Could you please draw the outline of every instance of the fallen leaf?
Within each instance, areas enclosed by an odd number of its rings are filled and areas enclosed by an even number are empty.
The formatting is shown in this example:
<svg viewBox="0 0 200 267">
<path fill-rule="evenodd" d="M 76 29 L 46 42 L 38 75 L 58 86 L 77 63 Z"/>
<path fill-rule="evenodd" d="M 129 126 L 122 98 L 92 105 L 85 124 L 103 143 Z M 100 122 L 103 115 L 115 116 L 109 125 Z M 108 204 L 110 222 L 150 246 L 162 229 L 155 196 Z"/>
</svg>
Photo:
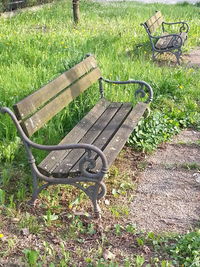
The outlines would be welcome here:
<svg viewBox="0 0 200 267">
<path fill-rule="evenodd" d="M 112 260 L 117 256 L 108 250 L 105 250 L 103 254 L 103 258 L 106 260 Z"/>
<path fill-rule="evenodd" d="M 110 205 L 110 201 L 107 199 L 105 199 L 104 203 L 105 201 L 105 205 Z"/>
</svg>

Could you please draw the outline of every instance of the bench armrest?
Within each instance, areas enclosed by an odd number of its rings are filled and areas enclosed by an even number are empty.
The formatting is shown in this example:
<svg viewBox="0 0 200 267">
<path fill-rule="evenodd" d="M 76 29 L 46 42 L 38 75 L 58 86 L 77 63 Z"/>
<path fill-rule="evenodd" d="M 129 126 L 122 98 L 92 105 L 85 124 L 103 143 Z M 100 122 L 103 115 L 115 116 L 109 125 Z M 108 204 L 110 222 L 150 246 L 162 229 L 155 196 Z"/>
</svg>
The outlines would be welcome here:
<svg viewBox="0 0 200 267">
<path fill-rule="evenodd" d="M 102 151 L 97 147 L 93 145 L 89 144 L 82 143 L 76 144 L 51 145 L 44 145 L 38 144 L 32 141 L 27 137 L 17 119 L 15 115 L 9 108 L 5 107 L 0 108 L 0 112 L 3 114 L 8 113 L 16 126 L 16 127 L 25 146 L 28 156 L 28 162 L 34 165 L 34 169 L 36 170 L 35 161 L 31 151 L 31 147 L 41 150 L 52 151 L 58 150 L 79 149 L 85 149 L 86 153 L 87 151 L 86 156 L 84 156 L 80 162 L 80 172 L 88 178 L 93 178 L 95 179 L 100 178 L 107 173 L 108 169 L 108 165 L 106 157 Z M 94 152 L 101 158 L 102 163 L 102 167 L 100 171 L 98 173 L 92 174 L 87 171 L 87 167 L 83 167 L 87 162 L 87 166 L 91 166 L 95 164 L 95 160 L 89 157 L 93 154 L 91 153 Z M 43 178 L 43 180 L 45 176 L 41 175 Z"/>
<path fill-rule="evenodd" d="M 138 84 L 139 86 L 139 87 L 135 92 L 135 96 L 136 98 L 139 94 L 143 99 L 148 93 L 148 99 L 144 102 L 146 103 L 150 103 L 153 99 L 153 90 L 149 84 L 144 81 L 136 80 L 118 81 L 113 81 L 108 79 L 104 79 L 102 76 L 100 79 L 100 91 L 103 90 L 102 80 L 103 81 L 107 83 L 120 85 L 129 84 Z M 102 89 L 101 87 L 102 85 Z"/>
<path fill-rule="evenodd" d="M 180 33 L 184 32 L 188 33 L 189 29 L 189 25 L 185 22 L 162 22 L 162 28 L 163 32 L 165 32 L 165 28 L 164 25 L 172 25 L 181 24 L 180 30 L 179 28 Z"/>
</svg>

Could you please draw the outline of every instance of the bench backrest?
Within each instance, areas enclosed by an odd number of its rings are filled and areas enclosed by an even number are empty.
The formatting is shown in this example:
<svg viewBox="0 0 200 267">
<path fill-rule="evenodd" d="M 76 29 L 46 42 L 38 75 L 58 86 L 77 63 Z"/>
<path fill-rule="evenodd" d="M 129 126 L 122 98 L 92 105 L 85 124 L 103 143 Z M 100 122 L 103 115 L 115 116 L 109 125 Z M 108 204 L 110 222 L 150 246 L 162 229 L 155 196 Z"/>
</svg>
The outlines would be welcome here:
<svg viewBox="0 0 200 267">
<path fill-rule="evenodd" d="M 72 68 L 59 76 L 40 89 L 36 91 L 32 94 L 28 96 L 13 106 L 16 115 L 19 121 L 27 136 L 31 136 L 33 134 L 38 130 L 54 116 L 73 100 L 94 83 L 101 77 L 101 72 L 97 66 L 97 62 L 93 56 L 89 56 L 80 63 L 76 65 Z"/>
<path fill-rule="evenodd" d="M 161 25 L 164 20 L 162 15 L 160 11 L 157 11 L 154 16 L 153 16 L 145 22 L 146 25 L 150 33 L 154 33 Z"/>
</svg>

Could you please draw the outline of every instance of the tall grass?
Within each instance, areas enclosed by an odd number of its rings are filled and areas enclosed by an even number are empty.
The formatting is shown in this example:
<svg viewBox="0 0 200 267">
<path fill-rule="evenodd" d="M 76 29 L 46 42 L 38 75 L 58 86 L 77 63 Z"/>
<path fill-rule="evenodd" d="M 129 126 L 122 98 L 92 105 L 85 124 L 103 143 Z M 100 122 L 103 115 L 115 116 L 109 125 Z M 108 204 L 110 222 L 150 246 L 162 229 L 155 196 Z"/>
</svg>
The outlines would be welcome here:
<svg viewBox="0 0 200 267">
<path fill-rule="evenodd" d="M 52 79 L 77 62 L 88 52 L 94 54 L 98 61 L 104 77 L 119 80 L 125 80 L 131 78 L 144 80 L 150 83 L 155 91 L 155 98 L 153 106 L 174 119 L 181 121 L 187 117 L 189 124 L 198 122 L 194 119 L 199 111 L 198 102 L 200 71 L 193 69 L 186 69 L 182 67 L 170 67 L 166 65 L 160 67 L 151 61 L 151 53 L 146 34 L 140 24 L 153 14 L 155 10 L 161 10 L 167 21 L 178 21 L 183 20 L 188 21 L 190 28 L 189 39 L 185 48 L 186 52 L 200 43 L 199 36 L 199 8 L 191 5 L 183 6 L 177 5 L 173 6 L 158 4 L 151 4 L 145 5 L 133 2 L 129 3 L 115 3 L 103 5 L 86 1 L 81 1 L 81 23 L 74 29 L 71 14 L 71 3 L 67 1 L 62 1 L 37 12 L 30 12 L 24 13 L 10 19 L 1 19 L 0 44 L 0 58 L 1 62 L 0 71 L 0 106 L 11 106 L 18 101 Z M 0 120 L 1 125 L 0 140 L 6 142 L 14 141 L 16 137 L 16 132 L 10 120 L 4 116 Z M 66 116 L 58 115 L 59 119 L 53 121 L 54 128 L 62 128 L 62 117 L 68 129 L 73 126 L 74 114 L 65 110 Z M 83 101 L 77 109 L 79 113 L 77 120 L 84 114 L 85 106 Z M 114 99 L 116 92 L 120 92 L 120 89 L 108 91 L 108 97 Z M 48 128 L 50 138 L 54 136 L 52 127 Z M 118 93 L 118 98 L 122 97 L 123 93 Z M 0 151 L 0 155 L 3 157 L 4 152 Z"/>
</svg>

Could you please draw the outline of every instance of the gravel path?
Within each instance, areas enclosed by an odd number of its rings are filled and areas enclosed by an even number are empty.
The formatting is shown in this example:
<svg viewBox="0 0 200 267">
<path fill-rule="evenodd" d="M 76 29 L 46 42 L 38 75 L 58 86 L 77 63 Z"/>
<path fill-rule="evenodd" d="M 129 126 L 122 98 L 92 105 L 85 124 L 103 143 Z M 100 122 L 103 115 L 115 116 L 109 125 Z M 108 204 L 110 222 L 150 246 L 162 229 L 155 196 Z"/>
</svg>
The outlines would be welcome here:
<svg viewBox="0 0 200 267">
<path fill-rule="evenodd" d="M 173 232 L 184 233 L 199 224 L 200 218 L 200 173 L 197 168 L 200 166 L 200 146 L 198 142 L 200 139 L 200 132 L 188 130 L 183 132 L 170 143 L 166 144 L 165 147 L 160 148 L 146 160 L 147 167 L 144 172 L 143 172 L 139 182 L 136 196 L 132 205 L 132 211 L 133 223 L 136 223 L 137 227 L 148 231 L 163 232 Z"/>
</svg>

